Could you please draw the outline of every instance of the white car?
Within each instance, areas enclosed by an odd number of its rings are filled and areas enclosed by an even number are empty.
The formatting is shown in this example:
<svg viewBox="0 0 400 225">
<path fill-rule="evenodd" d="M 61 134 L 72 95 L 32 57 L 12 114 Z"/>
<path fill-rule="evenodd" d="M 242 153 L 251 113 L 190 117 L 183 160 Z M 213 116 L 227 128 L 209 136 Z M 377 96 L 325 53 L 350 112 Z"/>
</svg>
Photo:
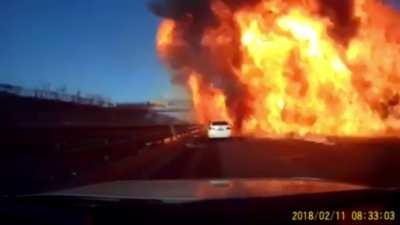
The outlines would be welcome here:
<svg viewBox="0 0 400 225">
<path fill-rule="evenodd" d="M 215 122 L 211 122 L 208 127 L 207 134 L 208 138 L 212 139 L 217 138 L 227 138 L 231 137 L 231 127 L 228 122 L 222 121 L 213 121 Z"/>
</svg>

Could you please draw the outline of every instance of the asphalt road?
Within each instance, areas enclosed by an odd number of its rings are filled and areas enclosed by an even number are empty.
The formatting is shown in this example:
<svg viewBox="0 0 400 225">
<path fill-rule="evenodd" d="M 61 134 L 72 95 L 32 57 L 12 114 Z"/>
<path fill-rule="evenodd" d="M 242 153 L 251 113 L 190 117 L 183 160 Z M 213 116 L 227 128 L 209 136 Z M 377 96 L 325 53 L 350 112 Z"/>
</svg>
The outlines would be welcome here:
<svg viewBox="0 0 400 225">
<path fill-rule="evenodd" d="M 107 181 L 118 180 L 147 179 L 198 179 L 221 178 L 269 178 L 302 177 L 324 179 L 375 186 L 386 187 L 400 186 L 400 177 L 398 173 L 400 169 L 400 140 L 394 139 L 338 139 L 329 145 L 300 140 L 276 140 L 270 139 L 236 138 L 224 140 L 209 140 L 203 136 L 196 138 L 188 138 L 175 142 L 163 145 L 149 146 L 142 149 L 139 154 L 102 166 L 74 177 L 68 182 L 69 187 Z"/>
<path fill-rule="evenodd" d="M 0 195 L 11 194 L 23 194 L 36 193 L 102 182 L 120 180 L 151 179 L 193 179 L 232 178 L 283 178 L 302 177 L 323 179 L 375 186 L 386 187 L 400 186 L 400 177 L 398 173 L 400 169 L 400 139 L 379 138 L 373 139 L 336 139 L 329 144 L 290 139 L 284 140 L 245 138 L 234 138 L 223 140 L 210 140 L 204 137 L 185 137 L 178 140 L 164 144 L 156 143 L 139 149 L 133 144 L 128 142 L 105 151 L 92 150 L 84 154 L 85 158 L 75 160 L 80 154 L 72 155 L 67 159 L 56 154 L 44 156 L 20 156 L 9 160 L 3 158 L 0 165 L 0 176 L 4 181 L 0 187 Z M 121 151 L 127 153 L 123 158 L 109 159 L 103 153 L 111 151 Z M 97 154 L 97 157 L 87 157 L 88 154 Z"/>
</svg>

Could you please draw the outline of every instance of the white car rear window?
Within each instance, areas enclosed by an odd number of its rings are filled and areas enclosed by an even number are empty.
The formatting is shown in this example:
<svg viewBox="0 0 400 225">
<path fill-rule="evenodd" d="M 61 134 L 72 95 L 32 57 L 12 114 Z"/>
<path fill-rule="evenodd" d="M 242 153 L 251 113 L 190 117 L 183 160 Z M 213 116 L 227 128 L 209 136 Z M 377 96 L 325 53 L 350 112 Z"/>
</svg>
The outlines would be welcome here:
<svg viewBox="0 0 400 225">
<path fill-rule="evenodd" d="M 215 121 L 217 122 L 212 122 L 212 124 L 210 125 L 219 126 L 230 125 L 226 122 L 222 121 Z"/>
</svg>

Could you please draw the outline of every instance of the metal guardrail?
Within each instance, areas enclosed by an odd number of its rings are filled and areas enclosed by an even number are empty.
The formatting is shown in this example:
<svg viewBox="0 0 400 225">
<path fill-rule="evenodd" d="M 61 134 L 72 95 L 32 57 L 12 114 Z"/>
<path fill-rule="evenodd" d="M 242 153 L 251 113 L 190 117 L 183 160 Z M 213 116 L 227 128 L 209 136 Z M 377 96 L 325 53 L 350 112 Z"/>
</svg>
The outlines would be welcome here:
<svg viewBox="0 0 400 225">
<path fill-rule="evenodd" d="M 173 142 L 179 140 L 183 138 L 191 135 L 200 131 L 200 129 L 198 125 L 193 125 L 182 127 L 183 126 L 179 126 L 169 125 L 170 133 L 168 136 L 159 138 L 159 139 L 147 141 L 145 144 L 148 146 L 156 144 L 163 144 Z"/>
</svg>

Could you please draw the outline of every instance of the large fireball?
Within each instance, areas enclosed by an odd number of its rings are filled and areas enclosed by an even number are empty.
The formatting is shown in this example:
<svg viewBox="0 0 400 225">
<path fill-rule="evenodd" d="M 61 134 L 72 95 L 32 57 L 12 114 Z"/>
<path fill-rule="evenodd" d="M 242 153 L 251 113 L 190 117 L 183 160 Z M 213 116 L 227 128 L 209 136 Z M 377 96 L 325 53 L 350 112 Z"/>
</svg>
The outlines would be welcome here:
<svg viewBox="0 0 400 225">
<path fill-rule="evenodd" d="M 175 81 L 187 87 L 191 94 L 198 122 L 203 123 L 214 120 L 226 120 L 232 123 L 239 134 L 260 136 L 272 134 L 283 135 L 291 134 L 304 135 L 309 134 L 347 136 L 364 136 L 384 134 L 395 129 L 399 112 L 400 70 L 400 22 L 399 13 L 382 2 L 377 0 L 334 1 L 330 0 L 297 0 L 285 1 L 275 0 L 229 1 L 216 0 L 204 2 L 203 12 L 185 8 L 183 13 L 165 20 L 161 23 L 157 38 L 157 47 L 159 55 L 169 68 Z"/>
</svg>

